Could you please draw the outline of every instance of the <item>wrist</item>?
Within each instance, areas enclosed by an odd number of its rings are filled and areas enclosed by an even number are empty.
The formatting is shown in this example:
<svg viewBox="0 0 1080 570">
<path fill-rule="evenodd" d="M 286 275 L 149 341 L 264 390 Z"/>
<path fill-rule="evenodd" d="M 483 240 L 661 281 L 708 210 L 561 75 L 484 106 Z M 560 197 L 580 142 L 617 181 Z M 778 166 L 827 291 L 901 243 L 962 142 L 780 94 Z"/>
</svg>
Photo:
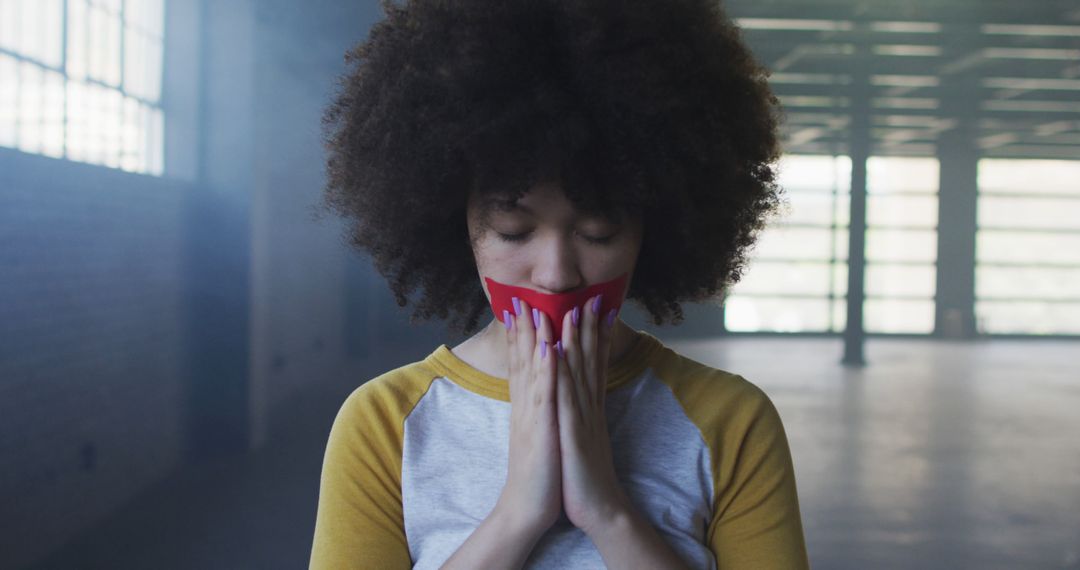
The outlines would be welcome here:
<svg viewBox="0 0 1080 570">
<path fill-rule="evenodd" d="M 626 527 L 632 524 L 638 514 L 629 500 L 625 496 L 620 494 L 619 498 L 598 511 L 594 519 L 587 524 L 582 526 L 581 530 L 588 536 L 594 540 L 599 539 L 617 529 Z"/>
<path fill-rule="evenodd" d="M 510 501 L 500 498 L 488 518 L 507 534 L 524 539 L 538 540 L 552 525 L 539 518 L 530 516 L 522 509 L 515 507 Z"/>
</svg>

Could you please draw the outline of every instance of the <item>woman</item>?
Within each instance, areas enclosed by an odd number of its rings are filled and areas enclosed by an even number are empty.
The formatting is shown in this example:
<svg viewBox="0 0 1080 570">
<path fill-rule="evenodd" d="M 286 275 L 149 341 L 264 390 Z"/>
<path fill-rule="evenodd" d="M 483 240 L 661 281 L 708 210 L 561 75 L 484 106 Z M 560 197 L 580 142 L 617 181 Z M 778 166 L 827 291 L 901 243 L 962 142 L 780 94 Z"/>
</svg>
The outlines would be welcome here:
<svg viewBox="0 0 1080 570">
<path fill-rule="evenodd" d="M 638 302 L 658 323 L 682 321 L 680 302 L 711 300 L 738 278 L 753 239 L 780 203 L 772 166 L 777 158 L 777 102 L 731 21 L 710 1 L 413 0 L 402 6 L 383 2 L 385 17 L 345 59 L 355 65 L 326 114 L 328 165 L 327 204 L 350 220 L 351 245 L 369 253 L 403 307 L 419 287 L 413 320 L 439 317 L 472 337 L 361 384 L 344 402 L 331 431 L 324 461 L 311 564 L 312 568 L 808 568 L 792 462 L 782 422 L 769 397 L 743 377 L 690 360 L 616 318 L 624 299 Z M 477 333 L 483 314 L 494 317 Z"/>
</svg>

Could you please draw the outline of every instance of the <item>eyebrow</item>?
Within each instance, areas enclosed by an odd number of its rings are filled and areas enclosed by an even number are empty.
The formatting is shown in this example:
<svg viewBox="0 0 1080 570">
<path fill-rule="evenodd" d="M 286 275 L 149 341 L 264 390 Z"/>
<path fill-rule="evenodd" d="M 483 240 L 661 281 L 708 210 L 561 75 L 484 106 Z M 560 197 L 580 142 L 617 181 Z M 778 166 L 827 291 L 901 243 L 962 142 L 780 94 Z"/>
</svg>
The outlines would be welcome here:
<svg viewBox="0 0 1080 570">
<path fill-rule="evenodd" d="M 488 202 L 504 211 L 521 210 L 530 214 L 535 214 L 535 212 L 528 206 L 515 201 L 504 199 L 493 198 Z"/>
</svg>

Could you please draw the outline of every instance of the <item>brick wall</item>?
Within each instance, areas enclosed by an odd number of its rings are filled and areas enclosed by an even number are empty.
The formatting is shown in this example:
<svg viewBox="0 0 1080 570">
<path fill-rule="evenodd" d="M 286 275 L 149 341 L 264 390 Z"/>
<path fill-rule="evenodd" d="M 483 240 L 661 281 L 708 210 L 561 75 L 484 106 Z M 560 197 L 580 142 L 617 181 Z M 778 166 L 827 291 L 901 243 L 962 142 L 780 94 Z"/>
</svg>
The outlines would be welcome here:
<svg viewBox="0 0 1080 570">
<path fill-rule="evenodd" d="M 0 506 L 0 566 L 16 567 L 108 513 L 175 467 L 182 457 L 182 387 L 183 329 L 180 253 L 182 246 L 181 208 L 184 185 L 148 177 L 0 149 Z"/>
</svg>

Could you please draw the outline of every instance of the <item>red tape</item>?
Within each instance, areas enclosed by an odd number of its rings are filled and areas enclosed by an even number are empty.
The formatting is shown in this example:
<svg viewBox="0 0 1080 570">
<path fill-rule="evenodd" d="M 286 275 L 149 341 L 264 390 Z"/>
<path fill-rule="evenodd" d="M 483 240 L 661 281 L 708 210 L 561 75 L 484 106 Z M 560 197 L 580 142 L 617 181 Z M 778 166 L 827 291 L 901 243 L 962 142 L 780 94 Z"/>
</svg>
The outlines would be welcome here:
<svg viewBox="0 0 1080 570">
<path fill-rule="evenodd" d="M 507 310 L 511 315 L 515 314 L 512 298 L 516 297 L 527 302 L 530 306 L 543 311 L 551 321 L 553 332 L 553 343 L 561 339 L 563 317 L 567 311 L 571 311 L 575 306 L 581 307 L 583 311 L 592 309 L 584 306 L 588 299 L 598 294 L 603 294 L 598 318 L 604 319 L 611 309 L 620 309 L 624 299 L 626 282 L 630 273 L 626 273 L 613 280 L 593 285 L 579 291 L 559 294 L 546 294 L 524 287 L 513 286 L 500 283 L 488 277 L 484 277 L 490 296 L 490 303 L 497 319 L 503 323 L 503 311 Z M 528 321 L 518 321 L 531 324 L 532 315 L 522 315 Z"/>
</svg>

